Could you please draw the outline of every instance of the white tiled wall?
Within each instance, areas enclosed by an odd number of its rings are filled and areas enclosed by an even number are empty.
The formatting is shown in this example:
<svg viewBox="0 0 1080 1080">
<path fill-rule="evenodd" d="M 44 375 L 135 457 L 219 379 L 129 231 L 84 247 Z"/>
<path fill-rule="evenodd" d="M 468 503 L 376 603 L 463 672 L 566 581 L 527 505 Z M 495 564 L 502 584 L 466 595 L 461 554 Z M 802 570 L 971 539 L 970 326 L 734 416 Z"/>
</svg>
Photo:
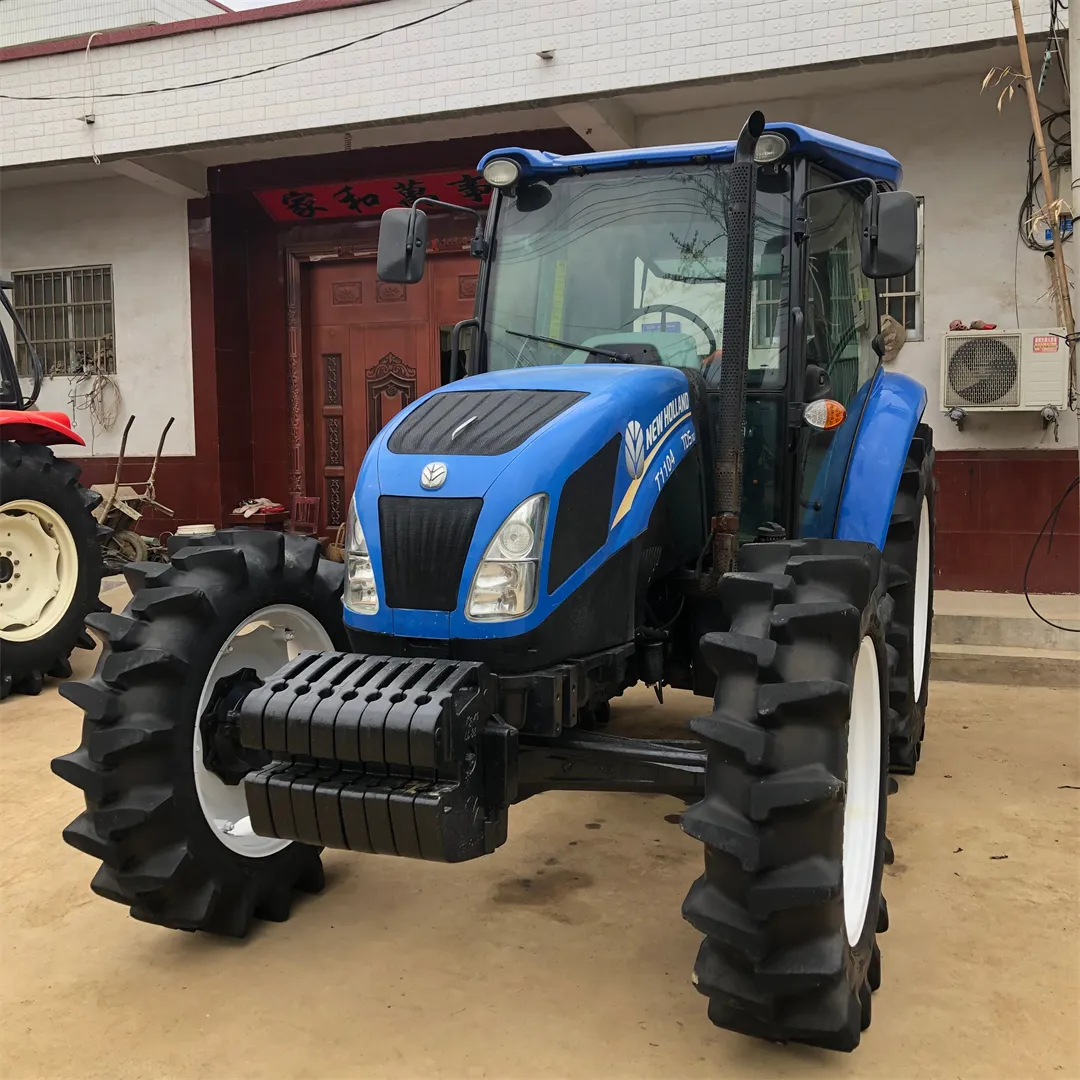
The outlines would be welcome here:
<svg viewBox="0 0 1080 1080">
<path fill-rule="evenodd" d="M 265 136 L 593 96 L 786 68 L 954 46 L 1009 37 L 1014 33 L 1010 0 L 549 0 L 475 0 L 421 25 L 275 72 L 195 89 L 110 100 L 106 94 L 222 78 L 287 60 L 385 30 L 445 7 L 452 0 L 386 0 L 375 3 L 93 49 L 88 64 L 80 52 L 0 63 L 3 94 L 70 95 L 70 101 L 0 101 L 0 166 L 84 159 L 92 154 L 129 154 Z M 1049 8 L 1045 0 L 1023 0 L 1030 33 L 1046 30 Z M 91 73 L 95 90 L 92 128 L 78 119 L 88 110 Z M 550 62 L 535 54 L 553 48 Z"/>
<path fill-rule="evenodd" d="M 44 41 L 97 31 L 170 22 L 220 14 L 221 10 L 207 0 L 0 0 L 0 48 L 32 42 Z"/>
</svg>

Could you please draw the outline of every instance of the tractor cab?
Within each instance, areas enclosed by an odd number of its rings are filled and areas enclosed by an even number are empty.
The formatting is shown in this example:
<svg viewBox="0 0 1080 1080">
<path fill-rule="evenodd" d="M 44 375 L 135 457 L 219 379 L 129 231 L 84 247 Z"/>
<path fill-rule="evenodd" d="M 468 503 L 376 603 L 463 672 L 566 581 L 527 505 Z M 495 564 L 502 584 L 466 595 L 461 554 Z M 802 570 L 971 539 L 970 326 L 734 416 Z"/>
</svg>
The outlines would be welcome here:
<svg viewBox="0 0 1080 1080">
<path fill-rule="evenodd" d="M 738 545 L 760 537 L 834 536 L 851 442 L 879 366 L 875 278 L 888 276 L 915 254 L 915 200 L 896 189 L 901 166 L 889 153 L 795 125 L 751 126 L 736 141 L 565 156 L 518 148 L 493 151 L 479 165 L 495 196 L 485 223 L 478 217 L 472 250 L 481 262 L 475 315 L 454 327 L 451 362 L 454 381 L 401 412 L 376 438 L 361 469 L 350 517 L 356 575 L 346 597 L 346 621 L 358 649 L 407 648 L 416 654 L 477 658 L 501 670 L 553 663 L 564 649 L 593 654 L 632 641 L 650 619 L 663 625 L 685 608 L 685 593 L 728 570 Z M 463 210 L 421 197 L 413 207 L 382 215 L 378 272 L 384 280 L 412 284 L 423 275 L 427 246 L 425 205 Z M 533 533 L 529 552 L 504 557 L 487 549 L 519 517 Z M 683 671 L 676 684 L 701 686 Z"/>
</svg>

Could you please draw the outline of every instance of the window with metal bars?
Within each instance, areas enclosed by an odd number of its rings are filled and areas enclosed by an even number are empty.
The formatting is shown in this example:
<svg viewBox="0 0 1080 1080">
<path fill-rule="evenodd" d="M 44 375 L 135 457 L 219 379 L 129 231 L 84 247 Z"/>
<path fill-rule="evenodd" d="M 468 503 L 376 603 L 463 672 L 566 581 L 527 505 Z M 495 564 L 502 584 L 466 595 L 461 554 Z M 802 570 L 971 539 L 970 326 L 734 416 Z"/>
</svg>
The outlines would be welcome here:
<svg viewBox="0 0 1080 1080">
<path fill-rule="evenodd" d="M 918 246 L 915 269 L 903 277 L 886 279 L 879 284 L 883 311 L 907 329 L 907 340 L 923 340 L 923 305 L 922 301 L 923 277 L 923 197 L 919 196 L 917 202 Z"/>
<path fill-rule="evenodd" d="M 115 374 L 113 291 L 110 265 L 16 272 L 14 276 L 14 306 L 43 365 L 45 376 L 63 376 L 93 373 Z M 25 342 L 18 340 L 16 360 L 20 376 L 31 375 L 30 359 Z"/>
</svg>

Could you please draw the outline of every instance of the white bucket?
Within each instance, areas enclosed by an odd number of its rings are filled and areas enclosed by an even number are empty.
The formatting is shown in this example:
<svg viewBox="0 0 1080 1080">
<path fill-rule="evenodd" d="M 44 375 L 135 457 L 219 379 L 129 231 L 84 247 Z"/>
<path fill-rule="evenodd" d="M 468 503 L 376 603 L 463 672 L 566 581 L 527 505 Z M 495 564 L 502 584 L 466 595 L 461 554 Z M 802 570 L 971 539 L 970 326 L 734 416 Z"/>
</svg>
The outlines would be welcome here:
<svg viewBox="0 0 1080 1080">
<path fill-rule="evenodd" d="M 175 535 L 182 536 L 198 536 L 211 535 L 217 528 L 212 524 L 192 524 L 179 526 L 175 531 Z"/>
</svg>

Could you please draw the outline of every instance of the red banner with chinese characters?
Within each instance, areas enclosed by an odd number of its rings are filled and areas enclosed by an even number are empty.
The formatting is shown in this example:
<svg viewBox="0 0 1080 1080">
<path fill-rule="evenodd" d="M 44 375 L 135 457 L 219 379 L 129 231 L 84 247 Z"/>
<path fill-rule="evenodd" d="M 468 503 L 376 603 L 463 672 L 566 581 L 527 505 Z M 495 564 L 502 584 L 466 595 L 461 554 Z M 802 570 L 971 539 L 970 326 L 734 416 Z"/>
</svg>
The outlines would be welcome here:
<svg viewBox="0 0 1080 1080">
<path fill-rule="evenodd" d="M 257 199 L 272 219 L 283 222 L 378 217 L 385 209 L 411 206 L 414 201 L 422 196 L 470 207 L 484 207 L 490 202 L 491 188 L 481 177 L 473 173 L 459 171 L 433 174 L 421 174 L 395 178 L 303 185 L 287 188 L 266 189 L 255 192 Z"/>
</svg>

